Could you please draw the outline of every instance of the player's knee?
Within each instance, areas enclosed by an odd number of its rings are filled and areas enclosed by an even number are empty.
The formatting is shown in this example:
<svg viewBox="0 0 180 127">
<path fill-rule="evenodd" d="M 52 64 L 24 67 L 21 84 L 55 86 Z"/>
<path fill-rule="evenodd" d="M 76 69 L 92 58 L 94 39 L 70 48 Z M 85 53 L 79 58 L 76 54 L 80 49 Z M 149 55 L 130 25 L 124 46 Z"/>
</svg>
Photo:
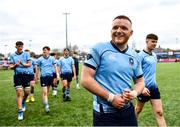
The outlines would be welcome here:
<svg viewBox="0 0 180 127">
<path fill-rule="evenodd" d="M 155 112 L 157 117 L 162 117 L 163 115 L 163 111 L 162 110 L 158 110 Z"/>
</svg>

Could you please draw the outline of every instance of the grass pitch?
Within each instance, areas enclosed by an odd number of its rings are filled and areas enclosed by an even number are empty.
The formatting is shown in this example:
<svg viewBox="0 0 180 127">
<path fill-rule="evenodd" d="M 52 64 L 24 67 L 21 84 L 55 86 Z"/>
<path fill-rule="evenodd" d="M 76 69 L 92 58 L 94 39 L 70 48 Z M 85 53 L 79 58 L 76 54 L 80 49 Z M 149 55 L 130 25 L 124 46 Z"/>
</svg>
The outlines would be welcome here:
<svg viewBox="0 0 180 127">
<path fill-rule="evenodd" d="M 17 111 L 15 97 L 15 90 L 13 86 L 13 71 L 9 70 L 3 71 L 1 69 L 0 74 L 0 126 L 92 126 L 92 94 L 87 91 L 81 87 L 80 90 L 75 89 L 75 84 L 72 82 L 70 94 L 72 98 L 72 102 L 62 102 L 61 93 L 61 84 L 59 84 L 58 89 L 58 97 L 56 98 L 52 96 L 52 91 L 50 91 L 49 99 L 50 109 L 51 110 L 49 114 L 46 114 L 43 107 L 41 93 L 41 88 L 39 83 L 36 84 L 35 89 L 35 99 L 36 99 L 34 103 L 27 103 L 27 109 L 24 115 L 24 121 L 17 121 Z M 179 93 L 180 87 L 180 63 L 158 63 L 157 68 L 157 81 L 161 95 L 164 111 L 164 115 L 168 126 L 180 126 L 180 91 Z M 139 126 L 156 126 L 156 123 L 149 101 L 145 106 L 141 114 L 139 121 Z"/>
</svg>

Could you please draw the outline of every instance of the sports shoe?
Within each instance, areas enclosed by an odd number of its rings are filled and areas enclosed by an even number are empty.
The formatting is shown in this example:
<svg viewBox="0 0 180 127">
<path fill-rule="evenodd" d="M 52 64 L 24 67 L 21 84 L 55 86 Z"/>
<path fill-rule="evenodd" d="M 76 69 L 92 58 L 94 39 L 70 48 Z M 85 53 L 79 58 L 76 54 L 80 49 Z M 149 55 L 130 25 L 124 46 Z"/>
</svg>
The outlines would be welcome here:
<svg viewBox="0 0 180 127">
<path fill-rule="evenodd" d="M 34 102 L 35 100 L 34 96 L 32 95 L 30 98 L 31 102 Z"/>
<path fill-rule="evenodd" d="M 57 95 L 57 90 L 53 90 L 53 91 L 52 95 L 56 97 Z"/>
<path fill-rule="evenodd" d="M 26 109 L 26 103 L 24 103 L 26 102 L 22 103 L 22 111 L 24 112 Z"/>
<path fill-rule="evenodd" d="M 77 84 L 76 87 L 76 89 L 80 89 L 79 84 Z"/>
<path fill-rule="evenodd" d="M 26 100 L 27 103 L 30 102 L 31 98 L 30 100 L 30 96 L 28 96 Z"/>
<path fill-rule="evenodd" d="M 23 120 L 23 111 L 21 110 L 19 111 L 18 112 L 18 119 L 19 121 Z"/>
<path fill-rule="evenodd" d="M 66 101 L 71 101 L 71 100 L 70 96 L 66 96 Z"/>
<path fill-rule="evenodd" d="M 49 105 L 46 105 L 45 108 L 45 112 L 48 113 L 50 112 Z"/>
</svg>

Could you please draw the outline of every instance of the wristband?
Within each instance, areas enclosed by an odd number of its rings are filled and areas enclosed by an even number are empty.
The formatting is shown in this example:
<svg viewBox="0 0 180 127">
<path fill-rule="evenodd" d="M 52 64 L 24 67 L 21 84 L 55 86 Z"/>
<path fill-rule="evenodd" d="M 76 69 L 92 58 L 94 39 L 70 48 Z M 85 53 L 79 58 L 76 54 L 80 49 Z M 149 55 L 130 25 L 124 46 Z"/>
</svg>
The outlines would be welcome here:
<svg viewBox="0 0 180 127">
<path fill-rule="evenodd" d="M 115 95 L 111 93 L 110 92 L 107 100 L 108 102 L 112 102 L 114 98 Z"/>
<path fill-rule="evenodd" d="M 137 94 L 138 94 L 136 90 L 134 90 L 131 92 L 133 97 L 136 98 L 137 98 Z"/>
</svg>

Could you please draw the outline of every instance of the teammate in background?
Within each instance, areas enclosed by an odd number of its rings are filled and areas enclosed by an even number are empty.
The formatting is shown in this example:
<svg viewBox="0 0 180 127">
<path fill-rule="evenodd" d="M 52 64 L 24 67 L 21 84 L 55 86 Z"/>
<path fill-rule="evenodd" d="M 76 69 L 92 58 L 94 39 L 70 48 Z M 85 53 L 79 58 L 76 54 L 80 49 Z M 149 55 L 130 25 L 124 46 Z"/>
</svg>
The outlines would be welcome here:
<svg viewBox="0 0 180 127">
<path fill-rule="evenodd" d="M 50 87 L 53 83 L 53 71 L 55 67 L 57 78 L 58 79 L 59 79 L 59 75 L 58 70 L 56 64 L 55 58 L 51 56 L 50 55 L 50 48 L 48 46 L 44 46 L 46 47 L 43 47 L 43 56 L 39 57 L 37 61 L 37 65 L 39 66 L 41 74 L 40 79 L 42 90 L 42 96 L 43 102 L 45 109 L 46 112 L 48 113 L 50 110 L 48 100 L 49 91 Z M 37 70 L 36 74 L 38 77 L 38 73 L 39 73 Z"/>
<path fill-rule="evenodd" d="M 9 67 L 10 69 L 14 69 L 14 86 L 16 90 L 16 100 L 18 111 L 18 120 L 23 120 L 23 111 L 27 110 L 26 109 L 26 105 L 25 102 L 27 97 L 28 97 L 30 91 L 30 87 L 29 80 L 28 70 L 27 68 L 31 66 L 31 62 L 29 53 L 25 52 L 23 52 L 23 42 L 19 41 L 16 42 L 16 47 L 17 51 L 13 54 L 10 56 L 11 62 L 10 66 Z"/>
<path fill-rule="evenodd" d="M 54 68 L 53 73 L 53 80 L 52 91 L 52 95 L 56 97 L 57 97 L 58 88 L 59 80 L 57 78 L 56 71 Z M 59 57 L 57 53 L 51 53 L 50 55 L 54 57 L 56 61 L 57 64 Z"/>
<path fill-rule="evenodd" d="M 138 100 L 135 109 L 137 119 L 138 118 L 144 106 L 144 104 L 150 100 L 152 107 L 153 111 L 155 115 L 158 126 L 160 126 L 165 127 L 166 125 L 165 118 L 164 120 L 163 112 L 162 103 L 159 90 L 156 81 L 156 69 L 157 59 L 156 55 L 153 51 L 155 48 L 157 44 L 158 38 L 158 36 L 154 34 L 148 34 L 146 37 L 146 48 L 142 51 L 139 54 L 140 59 L 144 76 L 145 83 L 145 87 L 142 93 L 138 96 Z"/>
<path fill-rule="evenodd" d="M 73 56 L 75 68 L 76 74 L 76 89 L 80 89 L 79 82 L 79 76 L 78 78 L 79 72 L 79 61 L 77 52 L 73 52 Z M 74 76 L 74 75 L 73 74 L 73 76 Z"/>
<path fill-rule="evenodd" d="M 72 80 L 72 71 L 74 75 L 74 79 L 76 79 L 76 74 L 75 70 L 74 61 L 69 55 L 70 50 L 67 48 L 64 49 L 64 53 L 63 58 L 62 56 L 58 62 L 58 65 L 60 69 L 60 74 L 63 87 L 62 86 L 62 91 L 63 101 L 70 101 L 71 99 L 69 95 L 70 93 L 70 84 Z"/>
<path fill-rule="evenodd" d="M 85 61 L 82 71 L 81 80 L 81 85 L 89 91 L 94 94 L 93 109 L 93 125 L 96 126 L 137 126 L 137 121 L 135 116 L 134 107 L 131 101 L 137 97 L 141 93 L 144 88 L 144 82 L 142 70 L 137 55 L 137 53 L 128 47 L 128 41 L 133 33 L 131 20 L 127 16 L 121 15 L 114 18 L 112 22 L 111 36 L 112 40 L 104 43 L 99 43 L 94 46 L 91 50 L 87 57 L 87 61 Z M 135 80 L 135 84 L 132 90 L 132 82 L 133 78 Z"/>
<path fill-rule="evenodd" d="M 30 52 L 30 54 L 31 58 L 32 64 L 29 68 L 28 66 L 28 70 L 30 78 L 29 77 L 30 81 L 30 88 L 31 86 L 30 90 L 30 94 L 26 100 L 27 103 L 31 101 L 32 102 L 36 101 L 35 100 L 34 95 L 34 90 L 35 84 L 38 78 L 36 75 L 37 67 L 36 58 L 35 60 L 35 55 L 32 51 L 31 53 L 30 51 L 30 50 L 27 49 L 24 51 L 28 52 Z"/>
</svg>

